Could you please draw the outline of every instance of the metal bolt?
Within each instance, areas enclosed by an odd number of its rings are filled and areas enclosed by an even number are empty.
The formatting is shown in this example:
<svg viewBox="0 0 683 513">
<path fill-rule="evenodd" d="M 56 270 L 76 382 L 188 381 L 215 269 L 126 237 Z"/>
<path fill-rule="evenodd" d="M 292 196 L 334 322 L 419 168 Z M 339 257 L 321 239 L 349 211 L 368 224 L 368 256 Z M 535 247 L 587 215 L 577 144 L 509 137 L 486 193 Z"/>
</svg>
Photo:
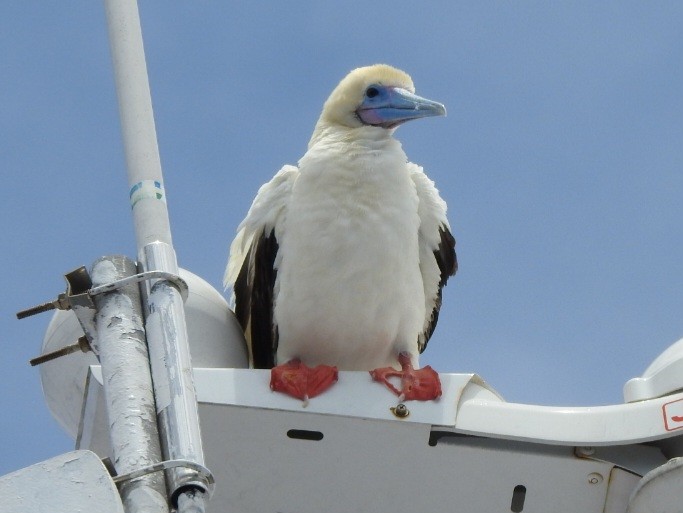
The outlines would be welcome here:
<svg viewBox="0 0 683 513">
<path fill-rule="evenodd" d="M 593 456 L 595 453 L 595 448 L 593 447 L 588 446 L 584 447 L 576 447 L 575 449 L 575 453 L 577 457 L 586 457 Z"/>
<path fill-rule="evenodd" d="M 406 405 L 404 403 L 400 403 L 395 407 L 391 407 L 390 409 L 395 416 L 399 418 L 404 418 L 409 416 L 410 412 Z"/>
<path fill-rule="evenodd" d="M 601 474 L 597 473 L 592 473 L 588 475 L 588 482 L 591 484 L 598 484 L 602 482 L 603 481 L 603 477 Z"/>
<path fill-rule="evenodd" d="M 70 307 L 66 293 L 61 293 L 56 300 L 51 301 L 26 309 L 16 313 L 17 319 L 21 319 L 54 309 L 69 310 Z"/>
<path fill-rule="evenodd" d="M 79 350 L 85 353 L 92 350 L 86 336 L 80 337 L 76 343 L 62 348 L 49 353 L 44 354 L 34 358 L 29 361 L 31 366 L 35 366 L 75 352 Z"/>
</svg>

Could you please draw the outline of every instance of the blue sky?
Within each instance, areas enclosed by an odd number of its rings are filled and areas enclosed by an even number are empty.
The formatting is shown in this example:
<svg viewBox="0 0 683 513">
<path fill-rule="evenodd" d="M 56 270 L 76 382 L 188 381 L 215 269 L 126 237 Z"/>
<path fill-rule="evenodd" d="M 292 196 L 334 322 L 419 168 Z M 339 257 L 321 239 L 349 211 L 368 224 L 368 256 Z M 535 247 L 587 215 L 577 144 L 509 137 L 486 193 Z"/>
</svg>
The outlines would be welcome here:
<svg viewBox="0 0 683 513">
<path fill-rule="evenodd" d="M 477 372 L 509 401 L 538 404 L 593 405 L 621 403 L 623 383 L 640 374 L 659 353 L 683 335 L 683 65 L 683 5 L 679 2 L 425 2 L 377 2 L 367 3 L 143 2 L 141 13 L 160 148 L 176 251 L 180 264 L 219 288 L 230 240 L 260 184 L 302 155 L 324 100 L 339 80 L 353 67 L 385 61 L 412 74 L 418 94 L 446 103 L 449 116 L 406 124 L 396 132 L 411 160 L 423 165 L 449 204 L 449 216 L 458 244 L 460 271 L 447 287 L 438 328 L 421 361 L 445 372 Z M 38 353 L 50 314 L 17 322 L 15 311 L 52 298 L 64 290 L 63 274 L 104 254 L 121 253 L 136 256 L 103 7 L 100 2 L 80 0 L 65 3 L 9 1 L 0 5 L 0 138 L 4 191 L 0 209 L 4 287 L 1 308 L 0 410 L 0 475 L 73 448 L 43 404 L 38 372 L 26 363 Z"/>
</svg>

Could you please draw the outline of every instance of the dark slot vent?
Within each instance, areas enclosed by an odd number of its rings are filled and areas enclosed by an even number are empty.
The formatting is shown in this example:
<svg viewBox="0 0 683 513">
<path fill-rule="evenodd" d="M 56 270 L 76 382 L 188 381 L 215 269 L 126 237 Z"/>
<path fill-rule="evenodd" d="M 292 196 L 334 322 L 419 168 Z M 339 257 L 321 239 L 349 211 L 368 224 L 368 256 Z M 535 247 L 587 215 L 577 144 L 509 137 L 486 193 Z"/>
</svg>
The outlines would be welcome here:
<svg viewBox="0 0 683 513">
<path fill-rule="evenodd" d="M 522 485 L 517 485 L 513 490 L 512 499 L 511 503 L 510 510 L 515 513 L 519 513 L 523 511 L 526 493 L 526 487 Z"/>
<path fill-rule="evenodd" d="M 442 438 L 446 444 L 450 440 L 454 440 L 458 439 L 461 440 L 465 438 L 470 438 L 470 436 L 452 432 L 442 431 L 435 430 L 430 432 L 428 443 L 429 447 L 430 446 L 435 448 Z"/>
<path fill-rule="evenodd" d="M 323 439 L 323 433 L 318 431 L 303 430 L 297 429 L 292 429 L 286 432 L 289 438 L 295 439 L 308 440 L 319 441 Z"/>
</svg>

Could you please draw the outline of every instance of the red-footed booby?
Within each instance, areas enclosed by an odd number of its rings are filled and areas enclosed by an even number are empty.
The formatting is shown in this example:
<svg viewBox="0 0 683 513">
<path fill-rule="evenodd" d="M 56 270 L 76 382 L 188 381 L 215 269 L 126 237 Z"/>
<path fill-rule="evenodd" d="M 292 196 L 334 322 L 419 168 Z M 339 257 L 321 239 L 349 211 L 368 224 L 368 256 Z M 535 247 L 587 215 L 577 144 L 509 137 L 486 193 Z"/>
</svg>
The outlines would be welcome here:
<svg viewBox="0 0 683 513">
<path fill-rule="evenodd" d="M 418 359 L 434 330 L 441 305 L 441 289 L 457 269 L 455 244 L 446 215 L 446 204 L 422 168 L 409 162 L 393 132 L 403 122 L 424 117 L 445 115 L 444 105 L 415 95 L 412 79 L 405 73 L 385 64 L 355 69 L 342 80 L 325 103 L 306 152 L 296 167 L 287 164 L 259 190 L 232 243 L 224 281 L 226 288 L 232 288 L 236 316 L 245 332 L 253 368 L 271 368 L 271 388 L 307 401 L 337 382 L 337 370 L 369 370 L 373 379 L 383 383 L 402 399 L 437 399 L 442 393 L 438 374 L 428 366 L 419 370 Z M 389 381 L 400 377 L 400 390 Z"/>
</svg>

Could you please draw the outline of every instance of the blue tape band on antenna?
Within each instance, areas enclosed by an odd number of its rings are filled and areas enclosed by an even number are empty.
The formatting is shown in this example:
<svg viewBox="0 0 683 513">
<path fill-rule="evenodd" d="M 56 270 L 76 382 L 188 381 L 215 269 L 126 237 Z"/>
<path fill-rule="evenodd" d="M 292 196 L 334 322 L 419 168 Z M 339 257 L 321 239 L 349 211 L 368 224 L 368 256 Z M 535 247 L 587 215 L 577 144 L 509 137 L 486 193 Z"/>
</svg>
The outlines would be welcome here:
<svg viewBox="0 0 683 513">
<path fill-rule="evenodd" d="M 161 182 L 154 180 L 144 180 L 137 183 L 132 186 L 129 194 L 130 198 L 131 208 L 135 206 L 136 203 L 143 199 L 154 199 L 166 202 L 165 191 Z"/>
</svg>

